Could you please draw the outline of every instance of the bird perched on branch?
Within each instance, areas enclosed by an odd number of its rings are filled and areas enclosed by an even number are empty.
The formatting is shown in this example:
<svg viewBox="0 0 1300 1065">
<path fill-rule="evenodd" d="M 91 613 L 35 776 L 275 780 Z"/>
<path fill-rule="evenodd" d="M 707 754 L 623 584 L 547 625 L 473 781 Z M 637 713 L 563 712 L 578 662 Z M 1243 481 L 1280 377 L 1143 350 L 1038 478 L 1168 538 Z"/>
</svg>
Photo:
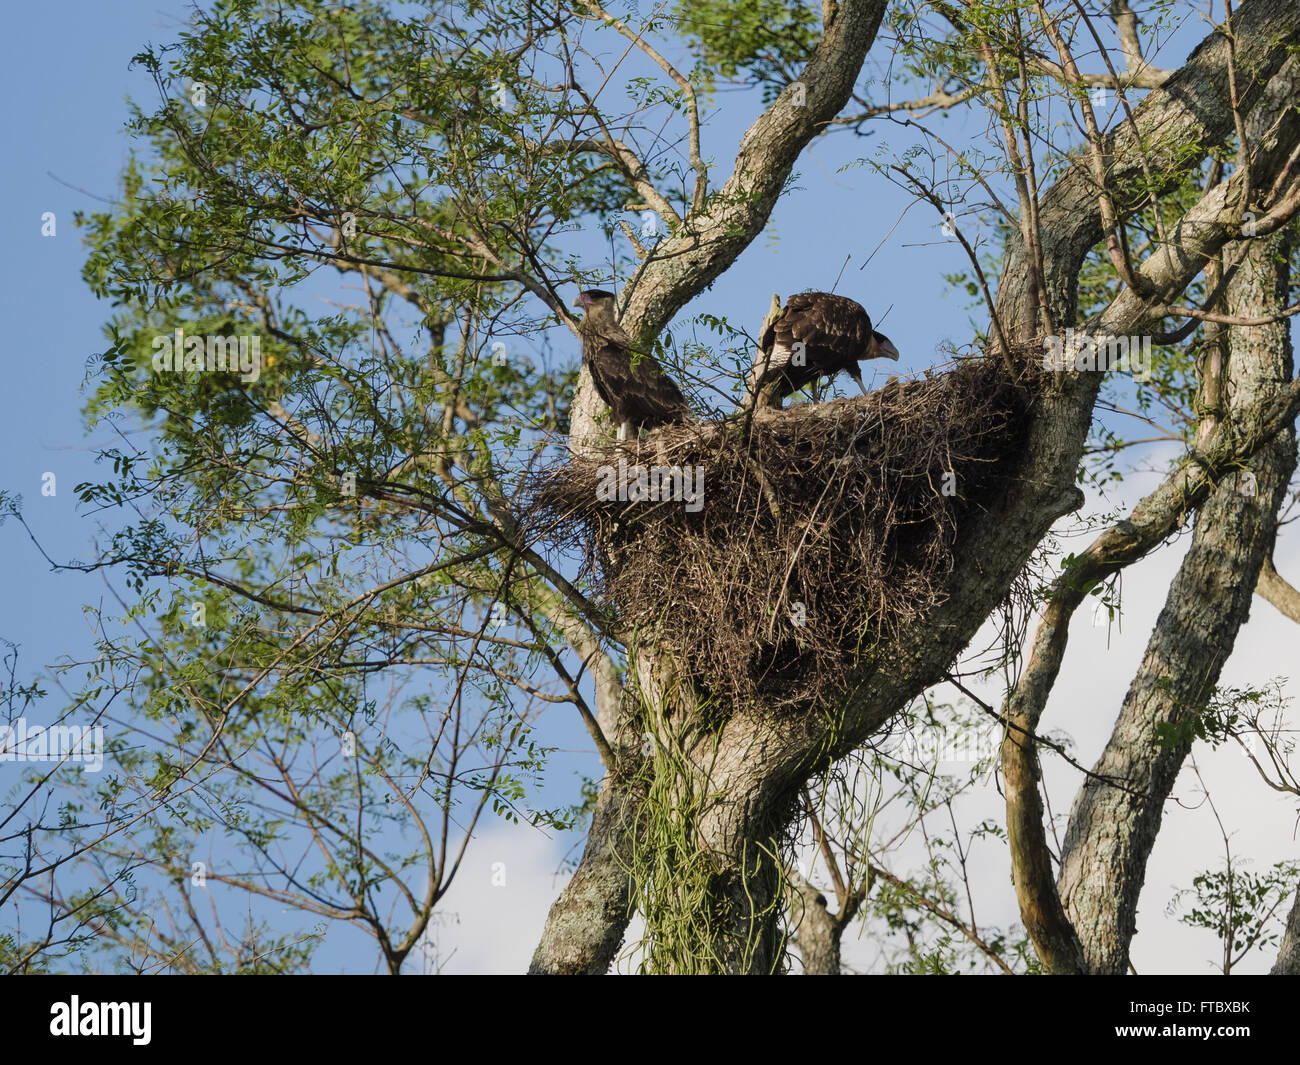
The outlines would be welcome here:
<svg viewBox="0 0 1300 1065">
<path fill-rule="evenodd" d="M 867 395 L 857 363 L 872 358 L 899 359 L 899 353 L 887 336 L 873 330 L 870 317 L 862 306 L 850 298 L 823 292 L 793 294 L 782 311 L 776 297 L 759 336 L 760 353 L 750 375 L 750 388 L 757 405 L 779 408 L 785 398 L 812 382 L 847 372 Z"/>
<path fill-rule="evenodd" d="M 625 440 L 633 426 L 637 430 L 688 420 L 689 407 L 679 387 L 649 354 L 634 351 L 631 340 L 615 320 L 615 296 L 607 291 L 594 289 L 581 292 L 573 305 L 586 311 L 577 329 L 582 342 L 583 360 L 589 371 L 598 394 L 609 407 L 618 426 L 618 440 Z"/>
</svg>

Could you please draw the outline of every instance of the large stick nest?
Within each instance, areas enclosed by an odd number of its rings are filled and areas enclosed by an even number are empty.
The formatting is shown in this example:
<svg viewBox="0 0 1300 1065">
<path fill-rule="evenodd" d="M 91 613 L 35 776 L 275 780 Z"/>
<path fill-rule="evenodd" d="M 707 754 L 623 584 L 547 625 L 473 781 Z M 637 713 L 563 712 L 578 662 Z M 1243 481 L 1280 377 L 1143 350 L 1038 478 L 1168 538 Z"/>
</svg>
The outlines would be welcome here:
<svg viewBox="0 0 1300 1065">
<path fill-rule="evenodd" d="M 854 659 L 915 621 L 938 602 L 963 525 L 985 502 L 999 497 L 1023 442 L 1025 396 L 995 364 L 980 360 L 914 381 L 895 381 L 867 397 L 812 403 L 709 423 L 667 427 L 634 441 L 580 457 L 544 474 L 533 495 L 531 523 L 538 536 L 558 548 L 581 549 L 598 597 L 623 626 L 673 658 L 700 690 L 726 706 L 810 706 L 843 691 Z M 630 469 L 627 497 L 637 496 L 635 468 L 661 466 L 698 467 L 703 477 L 703 506 L 693 513 L 682 500 L 605 499 L 622 458 Z"/>
</svg>

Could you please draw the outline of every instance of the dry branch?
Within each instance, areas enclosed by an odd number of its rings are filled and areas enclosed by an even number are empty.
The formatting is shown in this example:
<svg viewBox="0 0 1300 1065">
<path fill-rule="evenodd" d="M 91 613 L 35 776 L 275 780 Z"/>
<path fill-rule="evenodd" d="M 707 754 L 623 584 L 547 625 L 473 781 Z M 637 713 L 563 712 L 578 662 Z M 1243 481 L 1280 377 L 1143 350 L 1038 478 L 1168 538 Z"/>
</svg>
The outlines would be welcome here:
<svg viewBox="0 0 1300 1065">
<path fill-rule="evenodd" d="M 1009 384 L 999 366 L 965 361 L 949 372 L 889 385 L 869 396 L 758 413 L 745 433 L 745 419 L 662 429 L 636 444 L 575 458 L 546 476 L 536 492 L 532 529 L 556 546 L 581 547 L 603 598 L 626 632 L 652 633 L 655 648 L 680 663 L 698 687 L 725 708 L 812 706 L 843 694 L 850 667 L 863 651 L 914 623 L 937 602 L 964 519 L 999 492 L 1021 445 L 1025 392 Z M 659 484 L 658 470 L 698 469 L 704 492 L 695 506 L 673 499 L 637 499 L 637 467 L 645 471 L 646 486 Z M 622 499 L 601 499 L 602 490 L 621 481 L 629 488 Z"/>
</svg>

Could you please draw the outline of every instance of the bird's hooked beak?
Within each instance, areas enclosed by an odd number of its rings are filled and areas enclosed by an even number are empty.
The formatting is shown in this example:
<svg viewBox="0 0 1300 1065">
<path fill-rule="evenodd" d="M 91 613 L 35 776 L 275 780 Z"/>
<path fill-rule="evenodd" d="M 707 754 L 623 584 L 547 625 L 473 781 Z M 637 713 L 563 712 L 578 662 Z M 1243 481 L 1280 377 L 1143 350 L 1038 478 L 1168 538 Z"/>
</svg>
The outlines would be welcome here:
<svg viewBox="0 0 1300 1065">
<path fill-rule="evenodd" d="M 586 309 L 590 303 L 585 293 L 580 292 L 572 304 L 572 307 Z"/>
<path fill-rule="evenodd" d="M 869 348 L 869 357 L 878 358 L 885 358 L 897 361 L 900 357 L 898 350 L 886 336 L 877 332 L 873 332 L 872 338 Z"/>
</svg>

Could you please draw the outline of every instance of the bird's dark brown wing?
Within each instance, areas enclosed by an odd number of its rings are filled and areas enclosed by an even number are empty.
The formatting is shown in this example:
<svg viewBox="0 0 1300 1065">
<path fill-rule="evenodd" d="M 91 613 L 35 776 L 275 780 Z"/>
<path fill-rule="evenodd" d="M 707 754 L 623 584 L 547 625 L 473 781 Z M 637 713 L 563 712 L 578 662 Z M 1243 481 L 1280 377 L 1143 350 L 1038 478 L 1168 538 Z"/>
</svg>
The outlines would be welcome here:
<svg viewBox="0 0 1300 1065">
<path fill-rule="evenodd" d="M 589 337 L 613 346 L 629 350 L 632 346 L 632 340 L 622 328 L 608 316 L 602 321 L 598 321 L 595 315 L 588 315 L 579 322 L 579 333 L 585 339 Z"/>
<path fill-rule="evenodd" d="M 628 420 L 641 425 L 654 425 L 681 420 L 687 413 L 688 405 L 677 383 L 667 374 L 653 357 L 646 355 L 638 356 L 632 355 L 630 381 L 624 393 L 624 404 L 629 413 Z"/>
<path fill-rule="evenodd" d="M 583 360 L 587 365 L 597 391 L 604 403 L 612 409 L 616 406 L 617 389 L 621 379 L 626 373 L 620 373 L 619 366 L 627 362 L 631 340 L 617 324 L 610 322 L 598 324 L 592 315 L 587 315 L 579 324 L 579 333 L 582 343 Z"/>
<path fill-rule="evenodd" d="M 790 297 L 784 313 L 776 324 L 777 340 L 792 346 L 796 342 L 803 342 L 811 353 L 815 348 L 828 367 L 833 363 L 838 368 L 847 367 L 860 358 L 867 348 L 872 332 L 870 318 L 862 306 L 852 299 L 827 293 L 800 293 Z"/>
<path fill-rule="evenodd" d="M 582 331 L 583 354 L 598 392 L 618 422 L 630 422 L 640 427 L 664 424 L 686 418 L 688 405 L 678 385 L 663 370 L 652 356 L 632 353 L 630 340 L 620 328 Z"/>
<path fill-rule="evenodd" d="M 760 339 L 760 346 L 769 362 L 767 370 L 762 373 L 762 384 L 779 382 L 779 394 L 787 395 L 824 376 L 832 376 L 853 366 L 864 354 L 871 336 L 871 321 L 865 310 L 854 300 L 828 293 L 797 293 L 789 298 L 781 315 L 771 324 Z M 797 345 L 804 345 L 804 364 L 799 366 L 790 361 Z"/>
<path fill-rule="evenodd" d="M 617 365 L 618 355 L 617 350 L 606 345 L 597 338 L 583 338 L 583 360 L 590 372 L 595 389 L 605 405 L 613 408 L 615 404 L 613 386 L 617 383 L 607 379 L 607 373 L 610 368 Z"/>
</svg>

